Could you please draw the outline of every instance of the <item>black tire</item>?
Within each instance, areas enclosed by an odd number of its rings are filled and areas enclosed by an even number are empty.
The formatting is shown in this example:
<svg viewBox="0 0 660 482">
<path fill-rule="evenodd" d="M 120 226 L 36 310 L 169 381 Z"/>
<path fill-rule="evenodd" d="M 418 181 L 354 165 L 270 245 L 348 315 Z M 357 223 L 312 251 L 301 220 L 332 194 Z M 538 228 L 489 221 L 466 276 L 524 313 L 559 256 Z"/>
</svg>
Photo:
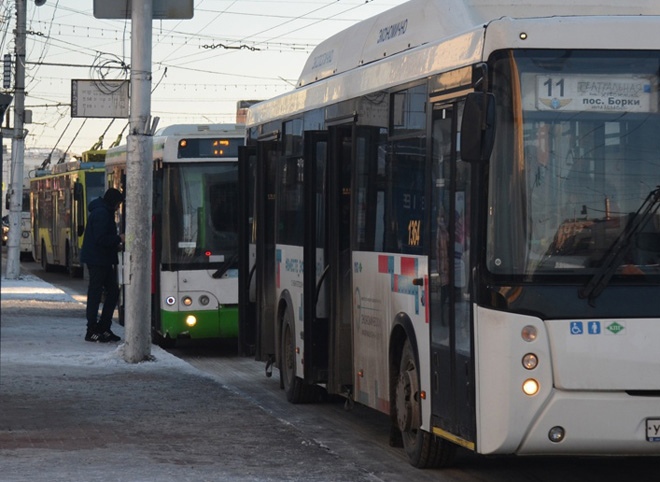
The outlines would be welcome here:
<svg viewBox="0 0 660 482">
<path fill-rule="evenodd" d="M 281 348 L 280 375 L 280 382 L 285 392 L 288 401 L 293 404 L 306 403 L 312 402 L 316 393 L 316 387 L 306 384 L 302 379 L 298 377 L 296 372 L 295 333 L 294 322 L 288 310 L 285 310 L 282 322 Z"/>
<path fill-rule="evenodd" d="M 33 257 L 31 252 L 21 252 L 19 257 L 20 261 L 33 261 Z"/>
<path fill-rule="evenodd" d="M 176 339 L 172 338 L 168 336 L 164 336 L 166 337 L 161 337 L 161 341 L 159 344 L 160 347 L 164 349 L 171 349 L 175 347 L 176 345 Z"/>
<path fill-rule="evenodd" d="M 153 343 L 164 349 L 173 349 L 176 345 L 176 339 L 168 336 L 164 336 L 157 332 L 158 331 L 152 330 L 152 343 Z"/>
<path fill-rule="evenodd" d="M 432 468 L 449 466 L 453 461 L 456 449 L 455 445 L 449 442 L 421 429 L 421 401 L 419 397 L 419 378 L 417 358 L 409 340 L 405 340 L 400 362 L 400 369 L 395 390 L 395 406 L 398 427 L 401 432 L 404 447 L 410 463 L 417 468 Z"/>
</svg>

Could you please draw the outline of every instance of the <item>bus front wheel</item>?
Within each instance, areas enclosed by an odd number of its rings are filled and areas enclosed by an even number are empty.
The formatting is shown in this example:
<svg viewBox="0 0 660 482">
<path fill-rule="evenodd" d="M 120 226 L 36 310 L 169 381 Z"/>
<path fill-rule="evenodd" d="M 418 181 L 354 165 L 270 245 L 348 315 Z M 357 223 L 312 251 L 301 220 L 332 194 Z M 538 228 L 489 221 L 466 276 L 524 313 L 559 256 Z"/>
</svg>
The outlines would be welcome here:
<svg viewBox="0 0 660 482">
<path fill-rule="evenodd" d="M 453 461 L 456 446 L 455 445 L 421 429 L 421 404 L 419 376 L 417 358 L 409 340 L 406 340 L 403 346 L 395 392 L 396 416 L 398 428 L 401 432 L 404 448 L 411 464 L 418 468 L 429 468 L 447 466 Z"/>
</svg>

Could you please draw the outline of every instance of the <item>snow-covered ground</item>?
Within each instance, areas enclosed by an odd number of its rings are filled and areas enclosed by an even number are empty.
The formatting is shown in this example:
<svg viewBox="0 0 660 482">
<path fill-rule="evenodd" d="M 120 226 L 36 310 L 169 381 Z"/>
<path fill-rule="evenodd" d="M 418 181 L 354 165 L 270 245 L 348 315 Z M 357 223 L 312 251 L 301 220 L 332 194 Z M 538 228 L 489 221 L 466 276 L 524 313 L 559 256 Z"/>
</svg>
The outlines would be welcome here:
<svg viewBox="0 0 660 482">
<path fill-rule="evenodd" d="M 85 333 L 85 305 L 58 288 L 32 275 L 22 275 L 17 279 L 7 279 L 4 275 L 0 281 L 1 289 L 2 310 L 7 316 L 2 316 L 0 323 L 0 354 L 2 365 L 11 362 L 23 364 L 35 364 L 54 363 L 71 366 L 102 365 L 108 368 L 114 366 L 123 370 L 127 368 L 122 355 L 123 342 L 106 344 L 85 342 L 83 338 Z M 185 370 L 196 370 L 187 363 L 152 344 L 151 349 L 152 361 L 137 364 L 142 365 L 141 370 L 152 368 L 178 367 Z M 71 317 L 51 317 L 48 313 L 48 302 L 52 302 L 54 307 L 61 308 L 61 303 L 67 304 L 67 313 L 71 312 Z M 111 329 L 123 339 L 125 329 L 114 322 Z M 29 313 L 29 323 L 23 319 L 22 313 Z M 35 337 L 35 331 L 39 336 Z"/>
</svg>

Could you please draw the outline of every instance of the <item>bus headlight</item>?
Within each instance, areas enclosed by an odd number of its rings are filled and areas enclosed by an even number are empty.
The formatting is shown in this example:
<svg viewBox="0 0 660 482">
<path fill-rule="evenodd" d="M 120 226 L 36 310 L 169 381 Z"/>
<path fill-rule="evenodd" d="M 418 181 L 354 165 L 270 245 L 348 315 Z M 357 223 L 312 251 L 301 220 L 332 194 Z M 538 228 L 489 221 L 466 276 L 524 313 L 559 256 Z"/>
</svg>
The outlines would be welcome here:
<svg viewBox="0 0 660 482">
<path fill-rule="evenodd" d="M 188 296 L 185 296 L 182 300 L 183 305 L 186 306 L 191 306 L 192 304 L 192 298 Z"/>
<path fill-rule="evenodd" d="M 172 296 L 168 296 L 165 301 L 168 306 L 172 306 L 176 303 L 176 299 Z"/>
<path fill-rule="evenodd" d="M 194 327 L 196 325 L 197 321 L 196 317 L 193 315 L 188 315 L 185 320 L 186 325 L 190 327 Z"/>
<path fill-rule="evenodd" d="M 528 353 L 523 357 L 522 362 L 524 368 L 528 370 L 532 370 L 536 368 L 538 364 L 538 359 L 536 355 L 532 353 Z"/>
<path fill-rule="evenodd" d="M 522 389 L 525 394 L 529 396 L 532 396 L 538 393 L 540 386 L 537 380 L 531 378 L 526 380 L 525 381 L 522 386 Z"/>
<path fill-rule="evenodd" d="M 206 295 L 201 295 L 199 299 L 200 304 L 204 306 L 208 305 L 210 301 L 209 297 Z"/>
</svg>

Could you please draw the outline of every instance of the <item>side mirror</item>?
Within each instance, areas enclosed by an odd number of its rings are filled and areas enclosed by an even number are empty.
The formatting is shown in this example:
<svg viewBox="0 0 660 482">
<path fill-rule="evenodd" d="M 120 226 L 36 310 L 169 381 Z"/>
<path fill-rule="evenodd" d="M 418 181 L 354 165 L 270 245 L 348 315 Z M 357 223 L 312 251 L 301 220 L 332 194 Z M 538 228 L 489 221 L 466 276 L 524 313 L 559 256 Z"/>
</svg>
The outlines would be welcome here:
<svg viewBox="0 0 660 482">
<path fill-rule="evenodd" d="M 468 162 L 485 162 L 490 158 L 495 138 L 495 100 L 493 94 L 481 92 L 474 92 L 469 94 L 466 98 L 462 121 L 460 146 L 461 152 L 461 159 Z"/>
</svg>

